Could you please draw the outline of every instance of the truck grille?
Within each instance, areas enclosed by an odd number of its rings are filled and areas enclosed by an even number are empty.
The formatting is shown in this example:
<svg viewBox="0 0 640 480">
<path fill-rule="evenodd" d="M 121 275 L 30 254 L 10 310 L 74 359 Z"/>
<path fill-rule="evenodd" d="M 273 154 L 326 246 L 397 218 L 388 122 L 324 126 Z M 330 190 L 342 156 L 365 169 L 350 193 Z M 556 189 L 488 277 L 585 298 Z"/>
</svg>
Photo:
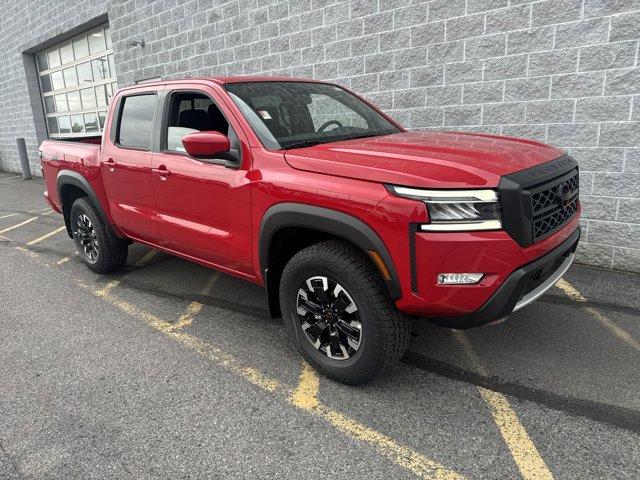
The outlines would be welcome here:
<svg viewBox="0 0 640 480">
<path fill-rule="evenodd" d="M 499 187 L 502 204 L 503 224 L 505 229 L 521 246 L 525 247 L 542 240 L 562 228 L 577 212 L 579 205 L 579 177 L 577 164 L 571 156 L 566 155 L 555 160 L 503 177 Z"/>
<path fill-rule="evenodd" d="M 571 171 L 569 176 L 565 175 L 560 178 L 544 184 L 534 189 L 529 189 L 531 197 L 533 220 L 533 241 L 534 243 L 550 235 L 559 229 L 576 213 L 578 206 L 578 195 L 579 191 L 578 180 L 578 170 Z"/>
</svg>

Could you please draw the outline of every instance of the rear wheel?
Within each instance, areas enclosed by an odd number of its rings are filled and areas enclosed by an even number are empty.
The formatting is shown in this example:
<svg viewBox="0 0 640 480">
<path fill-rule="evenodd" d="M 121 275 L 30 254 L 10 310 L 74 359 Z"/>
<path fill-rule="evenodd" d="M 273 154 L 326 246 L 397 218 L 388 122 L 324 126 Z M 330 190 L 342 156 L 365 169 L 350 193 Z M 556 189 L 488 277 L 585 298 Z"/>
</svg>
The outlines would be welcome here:
<svg viewBox="0 0 640 480">
<path fill-rule="evenodd" d="M 408 318 L 396 308 L 375 268 L 364 254 L 347 243 L 338 241 L 327 241 L 306 248 L 295 255 L 285 267 L 281 278 L 280 301 L 284 319 L 296 344 L 298 350 L 308 363 L 324 374 L 341 382 L 349 384 L 360 384 L 372 379 L 384 370 L 398 362 L 406 349 L 410 335 Z"/>
<path fill-rule="evenodd" d="M 113 244 L 109 237 L 106 225 L 94 204 L 86 196 L 76 200 L 71 208 L 70 223 L 74 239 L 79 255 L 90 269 L 98 273 L 107 273 L 118 269 L 126 264 L 128 250 L 127 246 Z"/>
</svg>

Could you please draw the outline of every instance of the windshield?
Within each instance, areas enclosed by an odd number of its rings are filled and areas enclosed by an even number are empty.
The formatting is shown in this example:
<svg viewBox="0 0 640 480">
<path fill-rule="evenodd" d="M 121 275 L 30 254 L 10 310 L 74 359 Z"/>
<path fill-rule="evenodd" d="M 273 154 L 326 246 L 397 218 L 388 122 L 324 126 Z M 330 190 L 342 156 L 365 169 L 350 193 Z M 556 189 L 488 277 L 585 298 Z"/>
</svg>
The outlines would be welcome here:
<svg viewBox="0 0 640 480">
<path fill-rule="evenodd" d="M 323 83 L 270 81 L 262 82 L 230 83 L 224 86 L 242 112 L 265 147 L 273 150 L 301 147 L 322 143 L 396 133 L 401 131 L 371 107 L 345 90 L 337 86 Z"/>
</svg>

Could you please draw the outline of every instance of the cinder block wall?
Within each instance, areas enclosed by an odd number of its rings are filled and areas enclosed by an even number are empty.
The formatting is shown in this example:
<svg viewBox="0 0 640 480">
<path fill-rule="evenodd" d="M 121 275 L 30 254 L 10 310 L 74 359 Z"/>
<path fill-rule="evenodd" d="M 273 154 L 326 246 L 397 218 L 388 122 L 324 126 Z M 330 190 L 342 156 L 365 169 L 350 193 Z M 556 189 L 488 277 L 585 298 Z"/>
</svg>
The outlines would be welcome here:
<svg viewBox="0 0 640 480">
<path fill-rule="evenodd" d="M 0 39 L 5 47 L 0 53 L 0 167 L 13 170 L 18 167 L 13 140 L 18 135 L 27 136 L 34 163 L 37 143 L 42 133 L 36 134 L 39 111 L 34 115 L 27 94 L 29 87 L 22 62 L 25 45 L 32 46 L 104 12 L 108 14 L 113 36 L 118 81 L 121 86 L 144 78 L 196 75 L 280 74 L 333 80 L 364 94 L 411 129 L 437 128 L 472 130 L 539 139 L 565 148 L 579 160 L 584 213 L 583 238 L 578 254 L 580 261 L 597 265 L 640 271 L 640 68 L 638 56 L 640 33 L 640 0 L 358 0 L 346 1 L 316 0 L 160 1 L 49 2 L 13 2 L 0 24 Z M 130 46 L 130 41 L 144 38 L 145 48 Z"/>
</svg>

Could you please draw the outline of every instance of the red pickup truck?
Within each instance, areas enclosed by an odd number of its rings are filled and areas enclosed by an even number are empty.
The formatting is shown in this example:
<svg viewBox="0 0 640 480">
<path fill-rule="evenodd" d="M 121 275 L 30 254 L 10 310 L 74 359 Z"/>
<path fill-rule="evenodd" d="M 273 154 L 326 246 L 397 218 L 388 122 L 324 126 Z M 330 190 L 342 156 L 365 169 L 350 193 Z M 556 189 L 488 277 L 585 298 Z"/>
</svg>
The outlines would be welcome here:
<svg viewBox="0 0 640 480">
<path fill-rule="evenodd" d="M 83 260 L 93 272 L 108 273 L 126 264 L 128 244 L 134 241 L 265 286 L 271 315 L 282 316 L 301 355 L 327 376 L 351 384 L 365 382 L 401 358 L 410 338 L 409 318 L 423 317 L 442 326 L 464 329 L 500 320 L 537 299 L 563 275 L 571 263 L 579 236 L 578 166 L 575 160 L 559 149 L 534 141 L 473 133 L 408 131 L 367 101 L 341 87 L 325 82 L 288 78 L 238 77 L 230 78 L 197 78 L 144 84 L 121 89 L 113 96 L 101 138 L 88 138 L 84 142 L 44 141 L 40 150 L 47 191 L 44 195 L 54 210 L 61 214 Z"/>
</svg>

